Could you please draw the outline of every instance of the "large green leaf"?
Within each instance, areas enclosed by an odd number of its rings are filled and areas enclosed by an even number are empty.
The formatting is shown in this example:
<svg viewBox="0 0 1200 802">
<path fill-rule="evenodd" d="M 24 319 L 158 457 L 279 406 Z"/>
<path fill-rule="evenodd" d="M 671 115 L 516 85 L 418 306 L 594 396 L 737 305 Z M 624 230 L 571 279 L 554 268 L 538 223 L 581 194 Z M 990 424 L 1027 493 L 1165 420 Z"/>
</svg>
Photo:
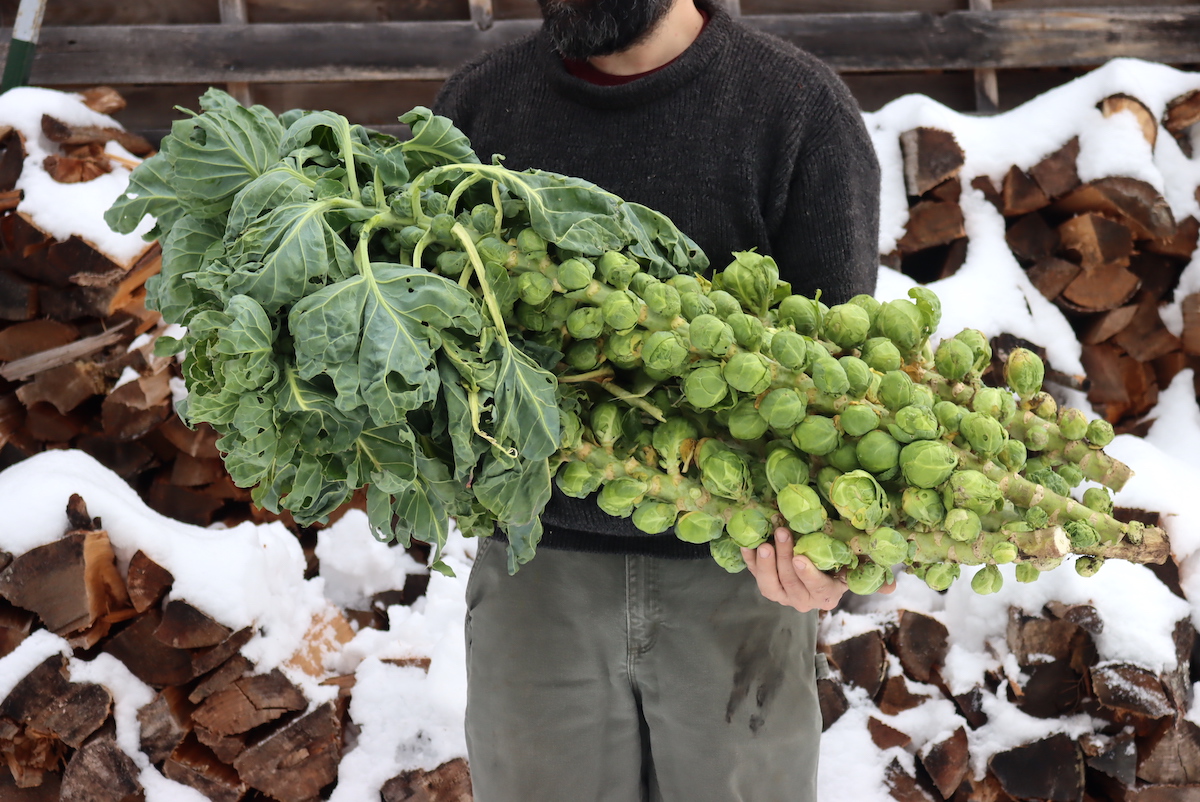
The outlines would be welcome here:
<svg viewBox="0 0 1200 802">
<path fill-rule="evenodd" d="M 447 164 L 469 163 L 478 165 L 479 161 L 466 136 L 446 117 L 435 115 L 427 108 L 419 106 L 401 116 L 399 120 L 409 126 L 413 136 L 401 144 L 409 174 L 414 177 L 430 168 Z"/>
<path fill-rule="evenodd" d="M 527 525 L 537 517 L 551 496 L 551 476 L 546 459 L 514 459 L 499 454 L 493 449 L 486 460 L 479 476 L 474 479 L 471 487 L 477 500 L 494 515 L 498 523 L 509 526 Z"/>
<path fill-rule="evenodd" d="M 160 152 L 144 161 L 131 172 L 129 184 L 126 190 L 104 214 L 105 223 L 115 231 L 125 234 L 132 233 L 147 214 L 156 219 L 156 224 L 144 237 L 148 240 L 154 240 L 171 231 L 172 227 L 184 214 L 174 183 L 173 169 L 165 153 Z"/>
<path fill-rule="evenodd" d="M 701 273 L 709 267 L 709 260 L 697 244 L 674 225 L 665 215 L 639 204 L 625 202 L 620 206 L 626 229 L 631 232 L 633 239 L 628 248 L 629 252 L 645 261 L 651 274 L 664 281 L 679 273 Z"/>
<path fill-rule="evenodd" d="M 201 269 L 210 248 L 219 246 L 222 231 L 215 221 L 199 219 L 186 214 L 171 229 L 162 242 L 162 268 L 160 273 L 147 281 L 147 306 L 160 312 L 168 322 L 185 324 L 197 310 L 217 304 L 217 299 L 197 287 L 192 275 Z"/>
<path fill-rule="evenodd" d="M 446 410 L 448 434 L 451 440 L 454 463 L 453 479 L 466 485 L 469 481 L 480 457 L 488 448 L 487 442 L 474 433 L 473 416 L 469 402 L 469 392 L 475 392 L 478 399 L 478 391 L 470 391 L 461 385 L 462 377 L 443 352 L 438 361 L 441 383 L 442 400 Z"/>
<path fill-rule="evenodd" d="M 527 356 L 513 345 L 504 349 L 496 384 L 493 414 L 496 438 L 503 442 L 513 442 L 522 457 L 531 460 L 544 459 L 557 451 L 560 441 L 560 425 L 556 394 L 557 381 L 553 375 L 537 366 Z"/>
<path fill-rule="evenodd" d="M 232 241 L 265 213 L 279 206 L 302 203 L 313 199 L 313 181 L 288 165 L 281 165 L 267 171 L 252 181 L 236 196 L 229 213 L 224 233 L 226 239 Z"/>
</svg>

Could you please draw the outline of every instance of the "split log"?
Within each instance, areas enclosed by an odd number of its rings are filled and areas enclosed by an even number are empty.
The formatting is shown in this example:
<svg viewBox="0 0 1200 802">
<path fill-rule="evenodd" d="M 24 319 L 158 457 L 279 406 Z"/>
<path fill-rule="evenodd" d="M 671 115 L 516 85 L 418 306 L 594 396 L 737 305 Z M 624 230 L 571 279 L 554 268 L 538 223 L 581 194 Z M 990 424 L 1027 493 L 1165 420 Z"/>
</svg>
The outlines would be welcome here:
<svg viewBox="0 0 1200 802">
<path fill-rule="evenodd" d="M 159 763 L 167 759 L 181 744 L 191 730 L 191 715 L 195 706 L 190 703 L 184 690 L 176 686 L 170 686 L 160 691 L 153 701 L 139 709 L 137 716 L 140 726 L 140 748 L 149 758 L 151 763 Z"/>
<path fill-rule="evenodd" d="M 988 717 L 983 708 L 983 689 L 976 687 L 965 693 L 951 696 L 958 708 L 961 715 L 972 729 L 977 729 L 988 723 Z"/>
<path fill-rule="evenodd" d="M 1059 299 L 1078 311 L 1089 312 L 1105 311 L 1123 305 L 1133 298 L 1140 287 L 1140 279 L 1124 267 L 1110 264 L 1098 266 L 1091 270 L 1085 268 L 1062 292 Z"/>
<path fill-rule="evenodd" d="M 931 745 L 922 751 L 920 757 L 922 764 L 933 780 L 938 790 L 945 799 L 949 799 L 963 782 L 969 767 L 968 739 L 964 729 L 960 726 L 947 738 Z"/>
<path fill-rule="evenodd" d="M 211 426 L 205 423 L 198 424 L 195 429 L 190 429 L 175 415 L 165 421 L 157 430 L 176 448 L 192 457 L 217 459 L 221 456 L 216 447 L 216 443 L 218 436 Z"/>
<path fill-rule="evenodd" d="M 206 527 L 212 523 L 216 512 L 224 505 L 224 500 L 189 488 L 173 486 L 165 474 L 158 474 L 145 494 L 144 499 L 151 508 L 167 516 L 183 522 Z"/>
<path fill-rule="evenodd" d="M 1128 788 L 1136 783 L 1137 750 L 1133 732 L 1126 731 L 1113 736 L 1109 736 L 1095 733 L 1087 735 L 1080 739 L 1080 745 L 1084 753 L 1087 766 L 1115 779 Z"/>
<path fill-rule="evenodd" d="M 125 628 L 108 640 L 102 647 L 103 651 L 110 654 L 123 663 L 134 675 L 147 684 L 159 688 L 171 685 L 184 685 L 196 676 L 191 655 L 187 650 L 173 648 L 161 642 L 153 635 L 159 623 L 157 611 L 152 609 L 141 615 Z"/>
<path fill-rule="evenodd" d="M 1169 298 L 1178 284 L 1180 276 L 1187 261 L 1150 252 L 1140 252 L 1133 255 L 1129 269 L 1141 280 L 1141 293 L 1149 296 L 1156 301 L 1163 302 Z"/>
<path fill-rule="evenodd" d="M 1074 137 L 1061 148 L 1043 159 L 1029 170 L 1030 175 L 1046 195 L 1052 198 L 1063 196 L 1081 184 L 1077 171 L 1077 160 L 1079 153 L 1079 137 Z"/>
<path fill-rule="evenodd" d="M 341 704 L 328 701 L 283 729 L 247 749 L 236 759 L 234 766 L 240 776 L 252 787 L 280 800 L 307 800 L 317 798 L 320 790 L 335 780 L 341 752 L 342 715 Z"/>
<path fill-rule="evenodd" d="M 882 634 L 878 631 L 869 631 L 829 646 L 831 657 L 845 680 L 865 690 L 870 697 L 874 698 L 882 685 L 887 666 L 886 657 L 886 648 Z"/>
<path fill-rule="evenodd" d="M 211 751 L 218 760 L 226 764 L 232 764 L 236 759 L 246 748 L 249 737 L 249 733 L 241 733 L 230 735 L 224 735 L 216 733 L 200 725 L 196 725 L 193 731 L 197 740 Z"/>
<path fill-rule="evenodd" d="M 60 414 L 50 403 L 40 402 L 28 408 L 25 420 L 25 431 L 33 438 L 44 443 L 55 443 L 67 445 L 81 433 L 86 425 L 86 420 L 75 412 L 69 415 Z"/>
<path fill-rule="evenodd" d="M 1128 267 L 1133 249 L 1132 233 L 1127 226 L 1109 219 L 1098 213 L 1087 212 L 1077 215 L 1059 226 L 1058 231 L 1062 247 L 1075 256 L 1085 271 L 1094 271 L 1102 267 Z"/>
<path fill-rule="evenodd" d="M 1078 713 L 1084 697 L 1083 675 L 1066 660 L 1055 660 L 1050 662 L 1035 664 L 1027 669 L 1028 677 L 1019 690 L 1010 684 L 1010 695 L 1015 697 L 1014 702 L 1019 709 L 1028 715 L 1045 719 L 1057 718 Z"/>
<path fill-rule="evenodd" d="M 0 705 L 0 721 L 7 721 L 43 736 L 50 736 L 75 749 L 80 748 L 86 739 L 102 727 L 112 711 L 112 695 L 102 686 L 90 683 L 73 683 L 69 681 L 66 658 L 59 653 L 49 657 L 17 683 Z"/>
<path fill-rule="evenodd" d="M 1097 635 L 1104 631 L 1104 623 L 1096 608 L 1088 604 L 1076 604 L 1070 605 L 1053 600 L 1046 603 L 1045 608 L 1055 618 L 1070 622 L 1092 635 Z"/>
<path fill-rule="evenodd" d="M 216 758 L 210 750 L 190 736 L 175 749 L 163 764 L 163 773 L 169 779 L 195 789 L 214 802 L 239 802 L 245 795 L 249 788 L 233 769 Z"/>
<path fill-rule="evenodd" d="M 0 369 L 0 377 L 12 381 L 24 380 L 49 369 L 66 365 L 94 354 L 125 339 L 129 335 L 124 331 L 127 325 L 123 323 L 115 326 L 97 335 L 42 350 L 10 362 Z"/>
<path fill-rule="evenodd" d="M 201 459 L 192 457 L 184 452 L 180 452 L 173 462 L 171 470 L 170 481 L 174 486 L 191 487 L 206 486 L 220 481 L 226 474 L 223 462 L 219 458 Z"/>
<path fill-rule="evenodd" d="M 1017 258 L 1025 262 L 1037 262 L 1052 257 L 1060 245 L 1060 238 L 1056 230 L 1050 227 L 1041 214 L 1032 213 L 1021 217 L 1007 228 L 1005 238 L 1010 249 Z"/>
<path fill-rule="evenodd" d="M 307 701 L 301 691 L 277 669 L 267 674 L 242 677 L 208 698 L 197 708 L 193 715 L 194 722 L 218 735 L 231 735 L 240 734 L 279 718 L 289 712 L 304 710 L 307 706 Z"/>
<path fill-rule="evenodd" d="M 1079 337 L 1081 344 L 1094 345 L 1107 341 L 1127 327 L 1138 311 L 1138 305 L 1131 304 L 1106 311 L 1094 318 L 1083 331 Z"/>
<path fill-rule="evenodd" d="M 92 362 L 75 361 L 40 372 L 34 380 L 18 388 L 17 396 L 27 408 L 39 402 L 49 402 L 61 413 L 65 415 L 93 396 L 102 395 L 106 389 L 107 381 L 101 368 Z M 20 363 L 12 363 L 6 368 L 0 369 L 0 375 L 4 375 L 7 369 Z"/>
<path fill-rule="evenodd" d="M 1050 661 L 1064 661 L 1081 671 L 1094 660 L 1094 648 L 1087 633 L 1078 625 L 1068 620 L 1051 620 L 1027 615 L 1016 607 L 1010 607 L 1008 627 L 1006 633 L 1007 644 L 1019 666 L 1026 667 Z"/>
<path fill-rule="evenodd" d="M 192 649 L 215 646 L 228 638 L 233 631 L 182 599 L 173 599 L 165 605 L 160 622 L 153 635 L 166 645 L 179 649 Z"/>
<path fill-rule="evenodd" d="M 909 254 L 932 247 L 949 244 L 955 240 L 965 237 L 964 219 L 961 207 L 956 203 L 922 200 L 910 209 L 905 234 L 896 245 L 902 254 Z"/>
<path fill-rule="evenodd" d="M 1082 268 L 1075 263 L 1052 257 L 1048 257 L 1039 261 L 1029 268 L 1027 274 L 1031 282 L 1043 296 L 1052 301 L 1058 298 L 1065 289 L 1080 275 Z"/>
<path fill-rule="evenodd" d="M 198 675 L 205 674 L 223 664 L 235 656 L 242 647 L 252 638 L 254 631 L 250 626 L 234 633 L 224 641 L 214 646 L 204 649 L 197 649 L 192 652 L 193 665 Z"/>
<path fill-rule="evenodd" d="M 39 314 L 38 285 L 21 278 L 0 270 L 0 320 L 15 321 L 29 321 Z"/>
<path fill-rule="evenodd" d="M 1084 767 L 1081 750 L 1073 739 L 1062 733 L 997 754 L 989 759 L 989 767 L 999 781 L 1004 791 L 1015 798 L 1046 800 L 1050 802 L 1078 802 L 1082 796 L 1084 783 Z"/>
<path fill-rule="evenodd" d="M 106 532 L 101 530 L 67 535 L 57 541 L 35 548 L 16 558 L 0 575 L 0 595 L 17 606 L 35 612 L 48 628 L 57 634 L 65 635 L 87 629 L 105 616 L 114 616 L 131 607 L 124 584 L 115 566 L 115 557 Z"/>
<path fill-rule="evenodd" d="M 188 701 L 198 705 L 216 692 L 223 690 L 236 680 L 248 674 L 254 667 L 250 661 L 240 654 L 235 654 L 224 663 L 219 666 L 201 680 L 188 696 Z"/>
<path fill-rule="evenodd" d="M 1180 786 L 1161 785 L 1159 786 L 1144 786 L 1135 790 L 1130 790 L 1125 793 L 1124 802 L 1200 802 L 1200 785 Z"/>
<path fill-rule="evenodd" d="M 33 320 L 9 326 L 0 332 L 0 362 L 13 362 L 53 348 L 64 346 L 79 339 L 79 329 L 73 325 L 51 320 Z"/>
<path fill-rule="evenodd" d="M 409 771 L 391 779 L 381 789 L 382 802 L 472 802 L 473 798 L 469 771 L 466 761 L 462 758 L 455 758 L 430 771 L 418 770 Z"/>
<path fill-rule="evenodd" d="M 1175 235 L 1176 224 L 1169 205 L 1159 192 L 1151 185 L 1141 180 L 1122 176 L 1100 178 L 1081 186 L 1055 203 L 1053 209 L 1057 213 L 1075 215 L 1092 212 L 1105 214 L 1129 227 L 1135 239 L 1166 239 Z"/>
<path fill-rule="evenodd" d="M 943 665 L 948 647 L 948 631 L 944 624 L 929 616 L 911 611 L 903 611 L 900 615 L 898 626 L 890 643 L 892 651 L 899 659 L 906 674 L 917 682 L 931 683 L 937 671 Z"/>
<path fill-rule="evenodd" d="M 846 697 L 841 683 L 835 679 L 822 677 L 817 680 L 818 701 L 822 717 L 822 731 L 826 731 L 844 715 L 849 709 L 849 703 Z"/>
<path fill-rule="evenodd" d="M 92 317 L 104 319 L 112 317 L 143 296 L 145 280 L 161 271 L 161 254 L 157 244 L 136 258 L 131 267 L 97 273 L 78 273 L 71 277 L 71 286 L 59 287 L 52 286 L 43 288 L 40 302 L 43 313 L 61 320 L 69 320 Z M 53 246 L 49 251 L 57 258 L 65 258 L 54 249 L 62 246 Z M 63 246 L 73 241 L 68 239 Z"/>
<path fill-rule="evenodd" d="M 57 773 L 46 773 L 39 785 L 28 787 L 19 786 L 15 775 L 8 773 L 0 772 L 0 798 L 8 802 L 59 802 L 61 791 L 61 779 Z"/>
<path fill-rule="evenodd" d="M 19 608 L 3 600 L 0 600 L 0 658 L 7 656 L 26 639 L 32 630 L 36 617 L 33 613 Z"/>
<path fill-rule="evenodd" d="M 1003 178 L 1000 194 L 1001 203 L 1000 208 L 1001 214 L 1006 217 L 1013 217 L 1035 212 L 1048 206 L 1052 201 L 1032 177 L 1014 165 Z"/>
<path fill-rule="evenodd" d="M 895 675 L 888 678 L 884 683 L 878 702 L 879 710 L 886 715 L 895 715 L 899 713 L 916 707 L 929 699 L 927 695 L 913 693 L 909 690 L 906 678 L 902 675 Z"/>
<path fill-rule="evenodd" d="M 1193 158 L 1191 139 L 1187 134 L 1189 128 L 1200 121 L 1200 90 L 1194 90 L 1169 101 L 1163 119 L 1163 126 L 1175 139 L 1186 156 Z"/>
<path fill-rule="evenodd" d="M 1187 719 L 1180 717 L 1173 720 L 1168 720 L 1160 730 L 1138 744 L 1137 776 L 1145 782 L 1170 785 L 1191 785 L 1200 784 L 1200 728 Z"/>
<path fill-rule="evenodd" d="M 885 771 L 885 781 L 889 794 L 898 802 L 934 802 L 934 796 L 920 786 L 917 780 L 905 771 L 897 760 L 893 759 Z"/>
<path fill-rule="evenodd" d="M 894 747 L 903 747 L 908 745 L 912 740 L 910 736 L 884 723 L 873 716 L 868 716 L 867 728 L 872 740 L 880 750 L 884 750 Z"/>
<path fill-rule="evenodd" d="M 1098 702 L 1108 708 L 1148 718 L 1162 718 L 1175 713 L 1157 674 L 1135 665 L 1122 663 L 1109 663 L 1091 669 L 1090 674 L 1092 688 Z"/>
<path fill-rule="evenodd" d="M 284 666 L 297 669 L 314 678 L 322 678 L 325 674 L 325 661 L 327 656 L 340 652 L 342 646 L 350 642 L 355 634 L 345 616 L 335 607 L 331 605 L 314 615 L 311 624 L 302 641 L 301 647 L 288 660 Z"/>
<path fill-rule="evenodd" d="M 173 584 L 174 578 L 172 574 L 153 561 L 143 551 L 138 550 L 131 559 L 127 572 L 127 587 L 132 606 L 139 614 L 160 603 Z"/>
<path fill-rule="evenodd" d="M 1189 260 L 1200 242 L 1200 221 L 1190 215 L 1178 223 L 1173 236 L 1149 240 L 1142 244 L 1143 251 L 1175 258 L 1181 260 Z"/>
<path fill-rule="evenodd" d="M 957 176 L 965 161 L 965 155 L 951 133 L 938 129 L 921 127 L 902 133 L 900 139 L 903 156 L 906 191 L 911 196 L 919 196 L 950 178 Z"/>
<path fill-rule="evenodd" d="M 90 740 L 70 758 L 63 775 L 60 798 L 62 802 L 134 802 L 141 798 L 143 790 L 138 778 L 140 771 L 136 764 L 117 744 L 114 734 Z"/>
<path fill-rule="evenodd" d="M 83 104 L 102 114 L 110 115 L 125 108 L 127 102 L 116 90 L 108 86 L 99 86 L 86 89 L 81 92 Z"/>
<path fill-rule="evenodd" d="M 1136 311 L 1126 327 L 1112 337 L 1112 341 L 1132 357 L 1140 362 L 1147 362 L 1182 348 L 1182 341 L 1166 328 L 1159 314 L 1158 301 L 1151 295 L 1144 293 L 1136 307 Z"/>
<path fill-rule="evenodd" d="M 1139 99 L 1126 94 L 1120 93 L 1109 96 L 1100 102 L 1099 107 L 1104 116 L 1108 117 L 1121 112 L 1128 112 L 1134 116 L 1142 132 L 1143 136 L 1152 149 L 1156 146 L 1158 122 L 1150 111 Z"/>
<path fill-rule="evenodd" d="M 145 156 L 153 152 L 154 148 L 145 138 L 120 128 L 96 126 L 73 125 L 57 119 L 47 114 L 43 114 L 41 121 L 42 132 L 50 141 L 63 145 L 103 144 L 110 141 L 114 141 L 133 154 L 140 156 Z"/>
<path fill-rule="evenodd" d="M 1200 293 L 1193 293 L 1181 299 L 1181 307 L 1184 326 L 1181 340 L 1182 344 L 1182 350 L 1187 354 L 1200 357 Z"/>
</svg>

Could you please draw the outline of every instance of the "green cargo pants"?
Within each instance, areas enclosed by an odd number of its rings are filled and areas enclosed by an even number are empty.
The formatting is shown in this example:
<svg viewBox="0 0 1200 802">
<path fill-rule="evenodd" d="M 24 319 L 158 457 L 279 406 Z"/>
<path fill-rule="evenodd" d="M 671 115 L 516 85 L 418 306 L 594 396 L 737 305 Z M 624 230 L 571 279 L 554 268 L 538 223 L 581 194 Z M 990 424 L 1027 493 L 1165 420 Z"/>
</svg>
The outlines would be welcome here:
<svg viewBox="0 0 1200 802">
<path fill-rule="evenodd" d="M 803 614 L 762 598 L 750 573 L 729 574 L 711 561 L 543 550 L 514 576 L 507 575 L 504 542 L 483 540 L 468 583 L 466 628 L 468 689 L 466 732 L 475 802 L 815 802 L 820 715 L 815 682 L 816 613 Z"/>
</svg>

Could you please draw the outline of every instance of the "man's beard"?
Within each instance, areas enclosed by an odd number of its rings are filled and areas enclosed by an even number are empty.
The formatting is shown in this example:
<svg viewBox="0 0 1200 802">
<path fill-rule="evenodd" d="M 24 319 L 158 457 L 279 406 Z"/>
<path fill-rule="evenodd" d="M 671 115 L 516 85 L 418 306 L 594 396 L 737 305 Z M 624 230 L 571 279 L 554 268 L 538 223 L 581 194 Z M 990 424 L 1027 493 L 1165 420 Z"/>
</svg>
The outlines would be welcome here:
<svg viewBox="0 0 1200 802">
<path fill-rule="evenodd" d="M 559 53 L 565 58 L 581 60 L 620 52 L 636 44 L 650 34 L 672 5 L 673 0 L 538 0 L 544 19 L 544 27 Z"/>
</svg>

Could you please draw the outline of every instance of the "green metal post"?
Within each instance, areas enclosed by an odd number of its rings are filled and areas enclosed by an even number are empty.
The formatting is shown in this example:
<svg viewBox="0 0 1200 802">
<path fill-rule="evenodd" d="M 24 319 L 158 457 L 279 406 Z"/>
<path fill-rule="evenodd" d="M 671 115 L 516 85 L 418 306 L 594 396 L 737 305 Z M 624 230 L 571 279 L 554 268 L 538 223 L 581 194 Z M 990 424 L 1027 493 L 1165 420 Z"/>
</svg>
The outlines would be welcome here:
<svg viewBox="0 0 1200 802">
<path fill-rule="evenodd" d="M 13 34 L 9 47 L 2 80 L 0 80 L 0 93 L 15 87 L 26 85 L 29 81 L 47 0 L 21 0 L 14 25 Z"/>
</svg>

